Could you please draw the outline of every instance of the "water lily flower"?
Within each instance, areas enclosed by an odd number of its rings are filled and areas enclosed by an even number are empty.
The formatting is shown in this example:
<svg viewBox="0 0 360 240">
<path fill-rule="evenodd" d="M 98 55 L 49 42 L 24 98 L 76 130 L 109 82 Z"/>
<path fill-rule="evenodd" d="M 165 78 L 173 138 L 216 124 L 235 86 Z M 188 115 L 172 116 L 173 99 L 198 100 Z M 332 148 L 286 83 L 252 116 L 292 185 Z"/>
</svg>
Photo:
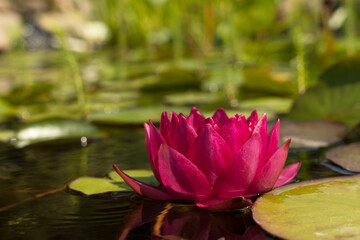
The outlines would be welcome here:
<svg viewBox="0 0 360 240">
<path fill-rule="evenodd" d="M 178 200 L 182 199 L 194 201 L 197 206 L 218 209 L 228 208 L 234 203 L 234 199 L 243 198 L 248 199 L 253 196 L 264 193 L 289 182 L 295 177 L 302 163 L 296 162 L 284 168 L 289 148 L 290 138 L 278 149 L 279 127 L 281 121 L 277 121 L 268 135 L 267 126 L 267 118 L 265 113 L 259 121 L 256 109 L 247 120 L 244 115 L 236 115 L 229 118 L 223 109 L 218 109 L 211 118 L 206 118 L 194 107 L 188 117 L 181 113 L 178 115 L 171 111 L 169 119 L 166 111 L 162 113 L 160 131 L 150 122 L 144 124 L 147 152 L 151 168 L 161 187 L 155 187 L 139 182 L 124 173 L 114 165 L 114 169 L 135 192 L 149 198 L 159 200 Z"/>
</svg>

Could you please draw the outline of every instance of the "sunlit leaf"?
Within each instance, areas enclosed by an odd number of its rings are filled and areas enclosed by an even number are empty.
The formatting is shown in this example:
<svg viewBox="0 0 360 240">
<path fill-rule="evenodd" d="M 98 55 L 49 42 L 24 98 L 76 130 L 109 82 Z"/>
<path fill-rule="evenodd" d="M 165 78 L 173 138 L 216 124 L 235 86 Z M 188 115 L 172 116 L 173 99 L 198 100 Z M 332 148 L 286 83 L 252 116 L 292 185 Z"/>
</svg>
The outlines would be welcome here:
<svg viewBox="0 0 360 240">
<path fill-rule="evenodd" d="M 360 143 L 358 142 L 359 143 L 354 143 L 347 145 L 341 146 L 330 150 L 325 153 L 326 158 L 339 165 L 347 170 L 355 172 L 360 172 Z"/>
<path fill-rule="evenodd" d="M 176 108 L 172 107 L 170 108 L 162 106 L 154 106 L 152 107 L 148 107 L 125 110 L 117 112 L 103 113 L 96 113 L 90 114 L 88 119 L 93 122 L 107 124 L 142 124 L 150 120 L 153 122 L 160 122 L 161 114 L 164 111 L 169 111 L 167 112 L 173 111 L 177 113 L 182 112 L 187 115 L 191 109 L 187 108 L 176 107 Z"/>
<path fill-rule="evenodd" d="M 100 133 L 98 129 L 93 125 L 79 120 L 59 118 L 51 118 L 31 123 L 23 127 L 16 132 L 14 144 L 19 147 L 23 147 L 30 144 L 46 141 L 58 139 L 72 139 L 79 138 L 79 142 L 81 137 L 91 138 L 96 137 L 100 137 Z"/>
<path fill-rule="evenodd" d="M 81 177 L 71 182 L 68 186 L 71 190 L 79 192 L 84 194 L 87 195 L 99 194 L 109 192 L 128 191 L 132 191 L 131 188 L 127 186 L 127 184 L 123 182 L 119 182 L 103 178 L 89 177 Z"/>
<path fill-rule="evenodd" d="M 5 115 L 14 114 L 16 112 L 15 108 L 5 101 L 1 99 L 0 100 L 0 115 Z"/>
<path fill-rule="evenodd" d="M 282 98 L 272 97 L 270 98 L 259 98 L 240 101 L 240 107 L 246 109 L 252 109 L 263 110 L 264 112 L 271 111 L 279 113 L 283 113 L 287 112 L 290 108 L 293 101 L 292 99 L 286 98 Z"/>
<path fill-rule="evenodd" d="M 360 234 L 360 175 L 355 176 L 330 178 L 311 181 L 306 181 L 281 187 L 265 194 L 256 201 L 253 207 L 253 216 L 256 222 L 265 230 L 278 237 L 285 239 L 325 239 L 329 240 L 334 239 L 356 239 Z"/>
<path fill-rule="evenodd" d="M 193 92 L 186 92 L 184 93 L 178 93 L 165 96 L 164 101 L 167 104 L 179 106 L 179 105 L 194 106 L 205 105 L 214 104 L 222 102 L 224 105 L 226 97 L 222 96 L 216 93 Z"/>
<path fill-rule="evenodd" d="M 115 171 L 111 171 L 108 175 L 112 179 L 91 177 L 86 176 L 78 178 L 73 181 L 69 183 L 68 188 L 71 190 L 82 193 L 86 195 L 101 194 L 109 192 L 126 192 L 133 191 L 123 180 Z M 148 170 L 137 169 L 135 170 L 125 170 L 124 172 L 130 176 L 142 182 L 155 186 L 159 185 L 156 179 L 153 175 L 152 171 Z"/>
<path fill-rule="evenodd" d="M 4 142 L 8 140 L 14 136 L 15 132 L 11 130 L 0 130 L 0 143 L 1 141 Z"/>
</svg>

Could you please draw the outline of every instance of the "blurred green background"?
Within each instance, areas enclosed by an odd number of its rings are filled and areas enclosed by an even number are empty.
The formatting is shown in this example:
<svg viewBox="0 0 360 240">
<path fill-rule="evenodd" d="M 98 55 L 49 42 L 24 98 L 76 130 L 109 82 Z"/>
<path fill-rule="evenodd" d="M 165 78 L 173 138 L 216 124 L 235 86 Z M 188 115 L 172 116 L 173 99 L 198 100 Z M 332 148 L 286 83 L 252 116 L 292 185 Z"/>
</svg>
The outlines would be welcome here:
<svg viewBox="0 0 360 240">
<path fill-rule="evenodd" d="M 358 39 L 360 2 L 355 0 L 325 0 L 321 1 L 299 0 L 226 0 L 219 1 L 189 0 L 146 0 L 142 1 L 116 0 L 97 1 L 93 0 L 0 0 L 0 116 L 3 140 L 12 135 L 8 130 L 16 129 L 26 123 L 57 117 L 88 120 L 94 123 L 111 124 L 138 124 L 153 118 L 156 122 L 164 109 L 187 113 L 193 105 L 205 112 L 212 112 L 219 107 L 247 114 L 255 108 L 262 112 L 267 112 L 270 118 L 290 111 L 289 118 L 302 119 L 318 118 L 342 121 L 354 126 L 359 118 L 348 120 L 348 112 L 356 111 L 355 104 L 359 100 L 356 96 L 345 106 L 350 106 L 345 115 L 323 94 L 331 96 L 338 95 L 319 86 L 319 76 L 343 59 L 348 62 L 337 70 L 341 82 L 343 69 L 350 66 L 349 83 L 358 83 L 356 78 L 358 65 L 352 64 L 358 60 L 356 54 L 360 47 Z M 325 103 L 315 107 L 300 103 L 298 99 L 308 94 L 307 89 L 316 93 L 300 102 L 319 102 L 324 99 Z M 326 105 L 331 107 L 325 111 L 321 108 Z M 346 58 L 351 55 L 352 61 Z"/>
</svg>

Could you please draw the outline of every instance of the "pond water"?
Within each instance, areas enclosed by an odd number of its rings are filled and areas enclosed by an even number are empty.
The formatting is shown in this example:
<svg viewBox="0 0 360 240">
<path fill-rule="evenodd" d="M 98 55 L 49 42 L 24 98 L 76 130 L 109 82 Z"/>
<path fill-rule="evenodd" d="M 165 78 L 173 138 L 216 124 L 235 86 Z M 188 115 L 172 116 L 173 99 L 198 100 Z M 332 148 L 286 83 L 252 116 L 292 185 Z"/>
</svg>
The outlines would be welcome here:
<svg viewBox="0 0 360 240">
<path fill-rule="evenodd" d="M 0 145 L 0 187 L 1 191 L 0 206 L 0 239 L 126 239 L 147 239 L 180 239 L 175 236 L 187 239 L 217 239 L 221 237 L 227 237 L 233 239 L 261 239 L 272 238 L 261 230 L 252 220 L 250 209 L 229 213 L 215 213 L 196 208 L 191 205 L 178 205 L 162 202 L 145 201 L 135 196 L 115 196 L 111 199 L 100 197 L 90 197 L 72 194 L 61 189 L 68 181 L 84 175 L 102 177 L 112 170 L 112 164 L 116 163 L 121 169 L 149 169 L 145 145 L 143 128 L 121 129 L 114 127 L 106 130 L 111 130 L 112 136 L 97 140 L 85 146 L 81 146 L 80 141 L 65 141 L 34 145 L 19 149 L 12 148 L 7 145 Z M 300 160 L 303 164 L 296 180 L 313 179 L 341 175 L 322 165 L 325 149 L 311 150 L 290 150 L 287 164 Z"/>
</svg>

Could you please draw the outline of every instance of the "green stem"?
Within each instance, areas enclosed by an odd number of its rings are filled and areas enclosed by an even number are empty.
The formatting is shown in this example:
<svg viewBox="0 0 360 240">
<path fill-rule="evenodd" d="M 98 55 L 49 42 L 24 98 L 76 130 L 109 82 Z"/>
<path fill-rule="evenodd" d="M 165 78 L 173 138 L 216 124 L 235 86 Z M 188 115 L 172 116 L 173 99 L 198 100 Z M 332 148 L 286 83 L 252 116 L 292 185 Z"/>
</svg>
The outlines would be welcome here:
<svg viewBox="0 0 360 240">
<path fill-rule="evenodd" d="M 346 11 L 348 16 L 347 17 L 345 28 L 346 40 L 347 53 L 349 54 L 353 54 L 356 50 L 356 45 L 355 47 L 356 39 L 356 35 L 355 28 L 356 20 L 355 5 L 355 1 L 353 0 L 347 0 L 345 1 Z"/>
<path fill-rule="evenodd" d="M 81 109 L 82 115 L 84 118 L 87 114 L 87 110 L 86 99 L 83 80 L 81 76 L 80 69 L 74 54 L 69 50 L 69 47 L 63 35 L 59 33 L 59 36 L 61 40 L 62 48 L 64 52 L 65 59 L 68 63 L 72 76 L 76 90 L 77 94 L 77 102 L 80 109 Z"/>
<path fill-rule="evenodd" d="M 298 93 L 302 93 L 306 90 L 307 82 L 306 61 L 305 57 L 306 53 L 305 46 L 302 39 L 303 35 L 299 27 L 294 27 L 293 31 L 292 33 L 296 51 L 296 63 L 297 73 Z"/>
<path fill-rule="evenodd" d="M 173 43 L 173 55 L 174 61 L 176 64 L 180 62 L 182 58 L 183 44 L 182 22 L 181 6 L 183 5 L 179 4 L 178 0 L 173 0 L 171 1 L 172 7 L 172 11 L 171 11 L 173 15 L 172 19 Z"/>
</svg>

